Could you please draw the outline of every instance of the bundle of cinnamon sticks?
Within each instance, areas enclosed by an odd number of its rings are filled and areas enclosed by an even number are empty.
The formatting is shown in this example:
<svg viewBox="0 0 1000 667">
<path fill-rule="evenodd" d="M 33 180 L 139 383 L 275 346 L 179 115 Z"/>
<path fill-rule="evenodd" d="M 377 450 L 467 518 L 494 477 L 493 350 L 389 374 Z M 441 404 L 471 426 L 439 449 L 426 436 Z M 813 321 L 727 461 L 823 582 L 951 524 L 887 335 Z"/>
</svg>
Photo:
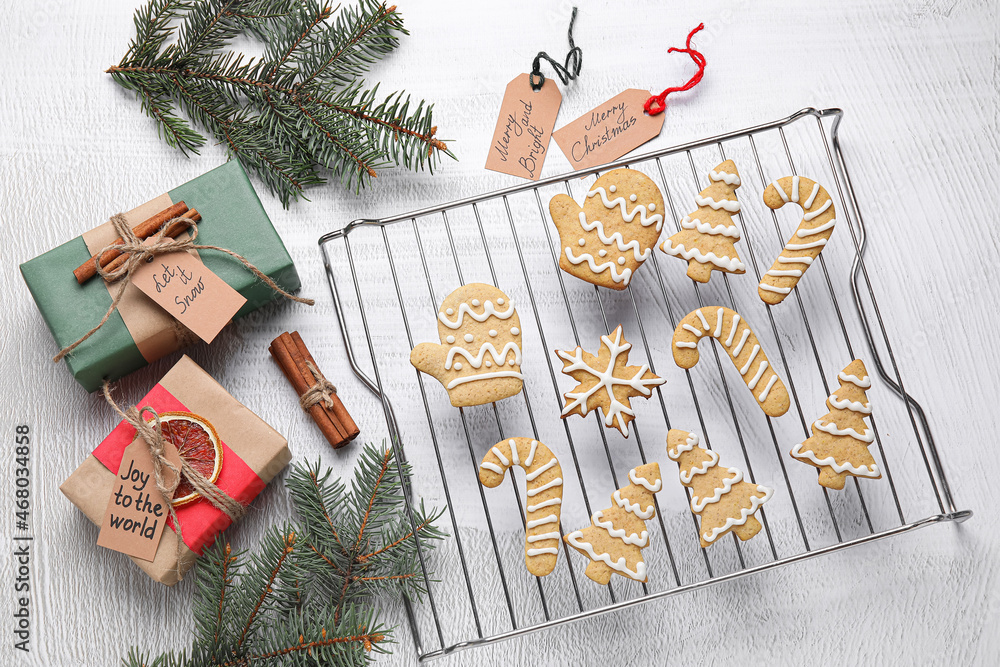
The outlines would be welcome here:
<svg viewBox="0 0 1000 667">
<path fill-rule="evenodd" d="M 298 332 L 285 332 L 272 341 L 269 351 L 297 393 L 300 398 L 325 380 Z M 343 447 L 356 437 L 360 432 L 355 422 L 346 409 L 334 389 L 325 393 L 330 399 L 329 406 L 325 400 L 319 400 L 306 408 L 308 412 L 330 444 L 335 448 Z"/>
<path fill-rule="evenodd" d="M 163 225 L 176 218 L 184 218 L 173 223 L 164 231 L 164 235 L 171 238 L 175 238 L 190 227 L 188 220 L 197 223 L 201 221 L 201 215 L 194 209 L 189 209 L 185 203 L 181 200 L 132 228 L 138 238 L 144 240 L 159 232 Z M 77 281 L 81 285 L 94 277 L 97 273 L 95 262 L 99 260 L 101 268 L 107 271 L 113 271 L 123 264 L 128 258 L 119 251 L 112 249 L 108 249 L 100 253 L 96 254 L 73 271 Z M 109 245 L 123 245 L 125 240 L 119 237 Z"/>
</svg>

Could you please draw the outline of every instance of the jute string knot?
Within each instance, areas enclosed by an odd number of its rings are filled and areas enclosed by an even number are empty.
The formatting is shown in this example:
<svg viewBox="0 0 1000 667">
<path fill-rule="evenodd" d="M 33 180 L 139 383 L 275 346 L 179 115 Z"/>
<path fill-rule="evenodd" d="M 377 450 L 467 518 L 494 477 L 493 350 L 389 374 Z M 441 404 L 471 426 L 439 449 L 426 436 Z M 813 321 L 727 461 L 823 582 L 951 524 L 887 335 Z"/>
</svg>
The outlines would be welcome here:
<svg viewBox="0 0 1000 667">
<path fill-rule="evenodd" d="M 328 380 L 325 377 L 312 362 L 307 362 L 307 367 L 313 376 L 314 382 L 306 392 L 301 396 L 299 401 L 300 405 L 304 411 L 308 412 L 310 408 L 322 402 L 327 408 L 331 409 L 335 406 L 331 395 L 337 393 L 336 387 Z"/>
<path fill-rule="evenodd" d="M 166 456 L 166 442 L 163 436 L 161 419 L 157 411 L 149 406 L 138 408 L 133 406 L 123 411 L 111 396 L 109 384 L 105 381 L 102 388 L 106 400 L 117 413 L 137 431 L 137 435 L 148 445 L 152 460 L 153 470 L 156 486 L 168 507 L 177 536 L 178 552 L 183 541 L 181 526 L 171 500 L 180 482 L 182 474 L 200 495 L 225 514 L 234 523 L 245 515 L 245 507 L 220 489 L 191 466 L 183 456 L 180 457 L 181 466 L 179 470 Z M 168 483 L 165 476 L 165 469 L 169 469 L 173 474 L 172 480 Z M 143 417 L 148 414 L 153 418 L 149 421 Z"/>
<path fill-rule="evenodd" d="M 151 261 L 159 255 L 181 251 L 198 250 L 213 250 L 229 255 L 238 261 L 258 279 L 275 292 L 290 300 L 308 305 L 314 305 L 314 300 L 293 295 L 287 292 L 244 257 L 228 249 L 217 246 L 195 244 L 199 228 L 196 222 L 183 216 L 171 219 L 164 224 L 158 233 L 144 241 L 137 236 L 127 222 L 123 214 L 119 213 L 111 217 L 112 226 L 124 243 L 108 245 L 94 256 L 96 272 L 107 282 L 119 282 L 120 286 L 107 312 L 98 324 L 75 342 L 63 348 L 53 359 L 57 363 L 104 326 L 119 305 L 135 271 L 144 263 Z M 108 250 L 116 250 L 127 257 L 126 261 L 117 268 L 107 271 L 100 264 L 100 259 Z M 165 235 L 167 230 L 177 223 L 186 223 L 190 234 L 187 238 L 171 238 Z"/>
</svg>

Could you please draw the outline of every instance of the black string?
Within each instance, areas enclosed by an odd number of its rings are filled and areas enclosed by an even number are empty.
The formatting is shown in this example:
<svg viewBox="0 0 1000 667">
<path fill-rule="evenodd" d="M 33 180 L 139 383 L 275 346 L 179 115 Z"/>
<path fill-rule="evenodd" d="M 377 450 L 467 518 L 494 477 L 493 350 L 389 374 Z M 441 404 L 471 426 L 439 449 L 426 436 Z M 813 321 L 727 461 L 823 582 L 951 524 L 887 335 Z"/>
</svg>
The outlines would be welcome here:
<svg viewBox="0 0 1000 667">
<path fill-rule="evenodd" d="M 573 28 L 577 14 L 577 8 L 573 7 L 572 13 L 568 31 L 568 40 L 570 48 L 565 60 L 565 65 L 560 64 L 543 51 L 539 53 L 534 57 L 532 71 L 529 79 L 532 89 L 536 92 L 542 89 L 546 78 L 540 71 L 540 62 L 543 58 L 550 64 L 561 81 L 565 85 L 579 76 L 582 66 L 582 49 L 575 45 L 573 38 Z"/>
</svg>

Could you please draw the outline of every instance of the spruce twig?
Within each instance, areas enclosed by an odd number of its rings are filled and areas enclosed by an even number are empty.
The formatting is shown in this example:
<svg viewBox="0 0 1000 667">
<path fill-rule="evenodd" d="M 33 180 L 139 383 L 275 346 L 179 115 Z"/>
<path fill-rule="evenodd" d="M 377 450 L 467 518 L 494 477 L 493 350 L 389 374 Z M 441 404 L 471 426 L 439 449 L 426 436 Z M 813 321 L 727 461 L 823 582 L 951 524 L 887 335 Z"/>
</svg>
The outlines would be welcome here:
<svg viewBox="0 0 1000 667">
<path fill-rule="evenodd" d="M 199 561 L 194 607 L 196 628 L 190 650 L 166 653 L 152 659 L 134 648 L 123 661 L 130 667 L 234 667 L 238 665 L 368 664 L 373 653 L 387 653 L 393 634 L 379 619 L 376 603 L 380 597 L 400 593 L 418 601 L 424 592 L 423 573 L 418 563 L 416 539 L 425 551 L 446 535 L 433 525 L 441 512 L 426 512 L 422 506 L 414 514 L 415 536 L 405 513 L 403 487 L 411 471 L 402 465 L 403 476 L 397 470 L 392 448 L 368 446 L 362 451 L 350 489 L 339 479 L 331 480 L 331 470 L 321 471 L 320 463 L 294 466 L 286 483 L 299 521 L 272 527 L 255 551 L 234 554 L 229 544 L 215 544 Z"/>
<path fill-rule="evenodd" d="M 261 178 L 284 205 L 301 196 L 305 188 L 325 183 L 328 174 L 357 191 L 386 167 L 401 166 L 412 170 L 433 169 L 441 154 L 454 157 L 444 142 L 436 137 L 431 106 L 422 101 L 414 106 L 406 93 L 396 92 L 379 101 L 377 84 L 368 89 L 362 79 L 372 65 L 393 51 L 406 31 L 397 9 L 377 0 L 359 0 L 357 6 L 333 9 L 317 0 L 151 0 L 135 14 L 136 35 L 120 63 L 106 70 L 118 84 L 135 93 L 144 112 L 154 120 L 165 143 L 186 153 L 197 153 L 208 139 L 191 125 L 192 121 Z M 233 38 L 246 32 L 266 44 L 262 58 L 251 58 L 227 49 Z"/>
</svg>

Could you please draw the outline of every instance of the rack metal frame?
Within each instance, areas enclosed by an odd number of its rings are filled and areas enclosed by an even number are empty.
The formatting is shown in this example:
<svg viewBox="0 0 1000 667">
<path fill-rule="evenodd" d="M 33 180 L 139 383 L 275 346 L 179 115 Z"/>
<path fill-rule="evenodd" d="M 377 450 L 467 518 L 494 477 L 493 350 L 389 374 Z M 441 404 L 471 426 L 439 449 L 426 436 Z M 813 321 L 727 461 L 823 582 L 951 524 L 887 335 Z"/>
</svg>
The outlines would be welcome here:
<svg viewBox="0 0 1000 667">
<path fill-rule="evenodd" d="M 676 223 L 681 212 L 674 202 L 688 193 L 670 187 L 662 160 L 686 157 L 696 185 L 704 179 L 698 174 L 692 152 L 706 149 L 718 152 L 719 161 L 726 160 L 727 147 L 742 140 L 749 144 L 755 175 L 764 185 L 780 174 L 765 175 L 756 143 L 765 133 L 777 133 L 789 167 L 785 173 L 800 173 L 785 130 L 802 123 L 816 122 L 817 135 L 807 130 L 813 142 L 811 149 L 824 156 L 835 183 L 828 188 L 838 203 L 839 226 L 848 228 L 854 252 L 850 270 L 851 297 L 867 345 L 867 360 L 885 386 L 900 399 L 912 433 L 905 436 L 907 447 L 883 442 L 876 420 L 879 410 L 872 417 L 876 457 L 882 464 L 886 479 L 861 483 L 854 477 L 850 485 L 867 533 L 853 539 L 845 538 L 828 490 L 821 489 L 836 541 L 825 546 L 811 545 L 785 462 L 791 461 L 783 452 L 771 418 L 764 417 L 795 519 L 777 527 L 769 521 L 766 507 L 759 514 L 764 528 L 758 539 L 766 541 L 771 560 L 753 565 L 743 552 L 746 546 L 732 537 L 738 565 L 728 572 L 716 572 L 706 549 L 701 549 L 704 566 L 683 561 L 672 546 L 659 501 L 657 504 L 658 541 L 661 540 L 667 556 L 667 576 L 660 578 L 665 587 L 651 591 L 652 583 L 630 588 L 615 581 L 607 587 L 607 602 L 602 604 L 592 591 L 580 593 L 586 582 L 579 570 L 585 563 L 565 547 L 558 567 L 566 567 L 576 611 L 560 613 L 551 604 L 541 579 L 535 578 L 543 621 L 519 626 L 511 581 L 512 576 L 530 577 L 526 572 L 513 575 L 510 559 L 518 555 L 501 548 L 483 487 L 477 484 L 495 563 L 481 576 L 499 578 L 510 629 L 489 633 L 482 618 L 481 602 L 477 604 L 475 577 L 461 539 L 469 528 L 459 524 L 448 477 L 477 473 L 446 469 L 442 451 L 454 432 L 444 433 L 436 422 L 431 404 L 441 399 L 426 387 L 427 380 L 418 371 L 416 377 L 447 507 L 446 522 L 456 547 L 476 636 L 447 640 L 426 552 L 418 540 L 418 557 L 427 595 L 426 605 L 405 601 L 408 620 L 420 662 L 710 586 L 865 543 L 876 541 L 940 522 L 962 522 L 971 516 L 971 510 L 958 511 L 923 407 L 906 390 L 864 258 L 869 238 L 837 133 L 844 113 L 839 109 L 803 109 L 783 119 L 575 172 L 378 220 L 357 220 L 319 239 L 339 326 L 353 373 L 381 400 L 390 439 L 395 443 L 397 466 L 406 463 L 405 439 L 394 409 L 416 409 L 416 399 L 394 407 L 385 390 L 380 372 L 381 351 L 373 339 L 366 299 L 351 241 L 352 234 L 380 234 L 385 253 L 384 269 L 390 273 L 407 340 L 412 348 L 416 341 L 410 323 L 414 313 L 407 314 L 396 259 L 386 229 L 392 225 L 410 223 L 424 277 L 426 279 L 431 313 L 436 313 L 437 299 L 422 232 L 428 225 L 442 225 L 458 279 L 454 287 L 464 283 L 460 254 L 448 215 L 458 210 L 472 210 L 493 284 L 498 286 L 496 258 L 491 251 L 479 206 L 488 201 L 499 200 L 504 207 L 511 241 L 528 293 L 537 334 L 544 349 L 551 350 L 553 341 L 546 335 L 531 281 L 539 278 L 530 271 L 522 248 L 523 225 L 537 222 L 516 223 L 510 200 L 516 196 L 533 196 L 555 268 L 551 273 L 557 280 L 576 345 L 596 348 L 596 341 L 582 340 L 566 284 L 567 277 L 558 268 L 557 247 L 539 190 L 549 186 L 563 186 L 572 197 L 572 183 L 617 167 L 645 166 L 658 176 L 669 210 L 667 213 Z M 772 306 L 766 307 L 768 323 L 757 322 L 757 331 L 767 331 L 774 339 L 768 348 L 780 361 L 780 374 L 787 382 L 794 408 L 784 418 L 794 420 L 796 415 L 806 438 L 810 433 Z M 712 345 L 726 407 L 739 443 L 743 461 L 736 461 L 745 471 L 749 480 L 755 479 L 745 436 L 747 415 L 741 416 L 716 346 Z M 585 457 L 600 456 L 595 446 L 590 451 L 575 441 L 573 431 L 563 420 L 571 462 L 563 461 L 564 474 L 575 471 L 588 515 L 592 514 L 590 494 L 603 499 L 614 488 L 588 491 L 580 461 Z M 824 254 L 803 280 L 823 281 L 849 356 L 853 359 L 857 354 Z M 809 312 L 798 287 L 780 307 L 794 310 L 800 315 L 823 385 L 830 392 L 829 379 L 837 369 L 824 368 L 817 339 L 821 339 L 810 323 Z M 897 484 L 926 486 L 929 501 L 937 509 L 921 519 L 907 519 Z M 631 285 L 625 292 L 638 327 L 630 332 L 638 354 L 645 353 L 647 361 L 656 373 L 642 312 L 645 311 Z M 491 413 L 499 435 L 498 440 L 518 433 L 509 433 L 497 405 L 459 410 L 463 435 L 472 462 L 479 461 L 471 430 L 469 410 L 480 409 Z M 674 312 L 657 250 L 640 271 L 656 276 L 654 289 L 671 324 L 679 320 L 683 313 Z M 765 244 L 744 223 L 741 253 L 745 248 L 754 279 L 759 280 L 767 265 L 757 260 Z M 713 405 L 700 398 L 691 371 L 684 371 L 705 440 L 710 447 L 706 418 L 711 423 Z M 789 532 L 802 549 L 780 558 L 775 538 L 788 523 Z M 872 503 L 883 503 L 895 525 L 876 531 L 870 509 Z M 608 436 L 594 413 L 612 479 L 618 489 L 619 483 Z M 418 614 L 430 611 L 436 645 L 425 649 Z M 558 361 L 547 359 L 557 409 L 562 406 Z M 523 400 L 534 438 L 538 436 L 536 412 L 528 391 L 510 400 Z M 604 330 L 613 328 L 605 307 L 606 292 L 594 287 Z M 728 275 L 721 274 L 725 305 L 739 311 Z M 771 246 L 787 239 L 774 211 L 771 214 L 775 236 L 767 242 Z M 333 259 L 346 259 L 350 276 L 342 293 L 341 280 Z M 707 573 L 688 583 L 680 576 L 686 565 Z M 657 400 L 668 428 L 672 423 L 662 391 L 657 390 Z M 644 464 L 648 459 L 638 428 L 634 429 L 639 456 Z M 706 305 L 702 286 L 692 282 L 697 307 Z M 875 495 L 866 484 L 887 484 L 890 494 Z M 523 519 L 524 506 L 515 484 L 513 496 Z M 406 509 L 412 527 L 415 528 L 409 487 Z M 672 280 L 669 291 L 680 290 L 687 278 Z M 897 466 L 906 472 L 906 479 L 897 481 L 893 473 Z M 920 460 L 900 461 L 905 456 L 912 456 L 915 444 Z M 345 298 L 356 298 L 356 309 L 347 309 Z M 702 365 L 712 365 L 711 357 L 703 352 Z M 364 368 L 360 354 L 371 362 L 371 370 Z M 922 468 L 926 472 L 926 480 L 912 471 Z M 811 413 L 819 406 L 811 403 L 806 407 Z M 666 483 L 671 475 L 666 469 L 663 474 Z M 647 550 L 657 548 L 652 539 Z M 693 193 L 704 186 L 691 187 Z M 694 518 L 694 531 L 697 532 L 697 519 Z"/>
</svg>

